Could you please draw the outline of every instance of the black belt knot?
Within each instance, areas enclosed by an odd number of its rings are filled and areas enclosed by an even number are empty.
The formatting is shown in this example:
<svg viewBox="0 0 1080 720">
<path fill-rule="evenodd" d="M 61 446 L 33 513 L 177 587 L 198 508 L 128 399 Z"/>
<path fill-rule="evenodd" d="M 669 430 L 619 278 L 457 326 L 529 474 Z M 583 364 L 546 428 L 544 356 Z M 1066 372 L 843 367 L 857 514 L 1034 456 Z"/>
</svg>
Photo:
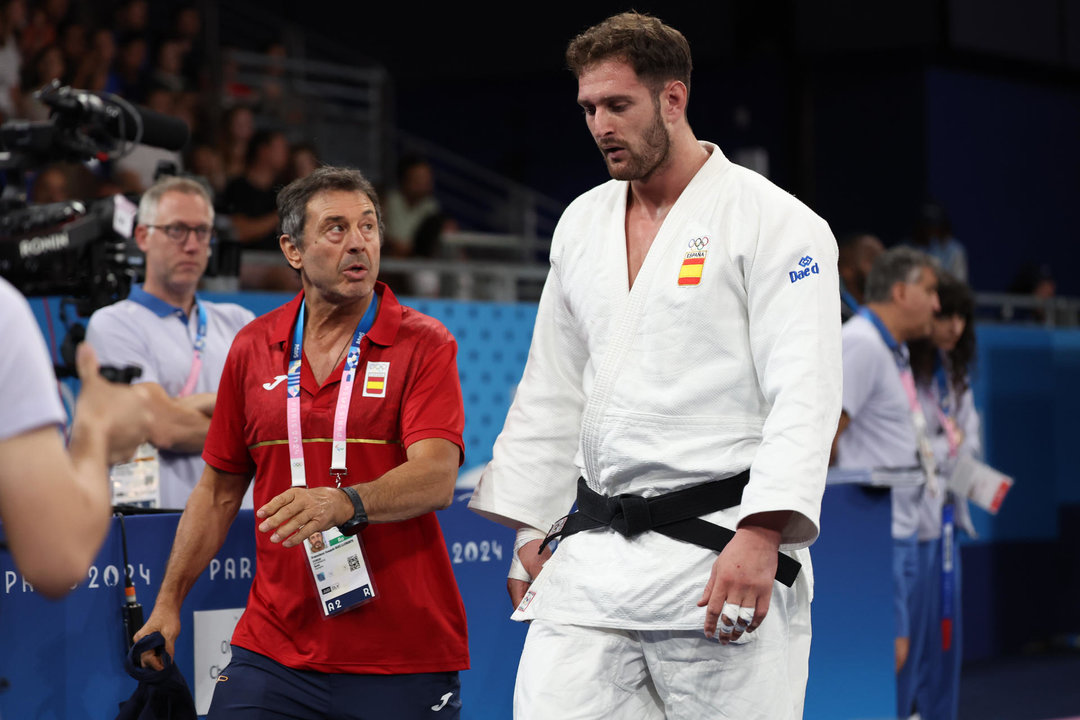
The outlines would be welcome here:
<svg viewBox="0 0 1080 720">
<path fill-rule="evenodd" d="M 612 517 L 610 525 L 614 530 L 627 537 L 631 537 L 652 529 L 652 521 L 647 500 L 643 497 L 632 495 L 619 495 L 608 504 L 608 508 L 612 510 Z"/>
<path fill-rule="evenodd" d="M 554 524 L 540 547 L 540 552 L 553 540 L 567 537 L 582 531 L 608 527 L 628 538 L 651 531 L 720 552 L 735 534 L 732 530 L 702 520 L 700 516 L 741 504 L 742 490 L 749 481 L 749 470 L 735 476 L 648 498 L 630 494 L 608 497 L 593 491 L 582 477 L 578 479 L 577 510 Z M 778 553 L 777 580 L 791 587 L 801 567 L 800 563 L 784 553 Z"/>
</svg>

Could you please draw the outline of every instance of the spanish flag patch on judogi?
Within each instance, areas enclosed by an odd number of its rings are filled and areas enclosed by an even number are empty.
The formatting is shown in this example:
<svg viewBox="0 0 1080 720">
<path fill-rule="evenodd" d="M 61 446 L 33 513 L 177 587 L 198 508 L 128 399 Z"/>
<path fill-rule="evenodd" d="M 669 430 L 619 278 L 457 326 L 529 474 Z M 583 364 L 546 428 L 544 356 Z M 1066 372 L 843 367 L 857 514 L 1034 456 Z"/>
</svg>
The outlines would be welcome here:
<svg viewBox="0 0 1080 720">
<path fill-rule="evenodd" d="M 387 380 L 389 368 L 389 362 L 373 362 L 369 361 L 367 364 L 362 395 L 366 397 L 385 397 Z"/>
<path fill-rule="evenodd" d="M 686 253 L 679 272 L 678 281 L 678 286 L 695 286 L 700 283 L 707 252 L 706 248 L 709 242 L 707 236 L 690 240 L 688 245 L 690 249 Z"/>
</svg>

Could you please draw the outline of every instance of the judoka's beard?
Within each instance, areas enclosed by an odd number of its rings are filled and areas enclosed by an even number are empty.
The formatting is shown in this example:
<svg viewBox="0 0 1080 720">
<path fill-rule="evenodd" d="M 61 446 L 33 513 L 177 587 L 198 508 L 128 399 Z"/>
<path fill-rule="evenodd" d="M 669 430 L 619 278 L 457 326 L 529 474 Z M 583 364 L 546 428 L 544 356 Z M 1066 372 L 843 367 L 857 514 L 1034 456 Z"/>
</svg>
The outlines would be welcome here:
<svg viewBox="0 0 1080 720">
<path fill-rule="evenodd" d="M 610 174 L 614 179 L 627 181 L 646 180 L 667 161 L 670 152 L 671 138 L 657 107 L 653 123 L 642 135 L 640 149 L 625 148 L 627 159 L 619 163 L 613 163 L 606 154 L 605 159 Z"/>
</svg>

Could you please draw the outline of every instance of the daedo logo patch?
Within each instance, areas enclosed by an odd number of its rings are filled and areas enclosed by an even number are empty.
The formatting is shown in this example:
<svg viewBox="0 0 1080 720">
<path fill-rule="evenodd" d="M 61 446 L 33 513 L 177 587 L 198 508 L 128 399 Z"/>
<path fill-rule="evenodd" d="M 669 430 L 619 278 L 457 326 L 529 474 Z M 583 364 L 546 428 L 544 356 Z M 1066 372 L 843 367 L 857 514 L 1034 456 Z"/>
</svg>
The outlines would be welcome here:
<svg viewBox="0 0 1080 720">
<path fill-rule="evenodd" d="M 820 274 L 820 269 L 818 264 L 814 262 L 810 256 L 805 256 L 799 260 L 799 264 L 802 269 L 789 272 L 790 283 L 794 283 L 811 275 L 815 275 Z"/>
</svg>

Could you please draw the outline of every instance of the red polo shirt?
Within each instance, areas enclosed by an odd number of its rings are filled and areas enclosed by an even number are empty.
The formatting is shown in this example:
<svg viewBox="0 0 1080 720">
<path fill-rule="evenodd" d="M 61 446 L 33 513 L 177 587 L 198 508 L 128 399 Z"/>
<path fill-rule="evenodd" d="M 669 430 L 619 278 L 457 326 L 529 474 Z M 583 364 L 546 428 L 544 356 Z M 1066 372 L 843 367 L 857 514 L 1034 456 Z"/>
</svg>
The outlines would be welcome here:
<svg viewBox="0 0 1080 720">
<path fill-rule="evenodd" d="M 437 517 L 432 512 L 406 521 L 370 525 L 361 536 L 378 597 L 352 611 L 324 620 L 303 547 L 283 548 L 256 530 L 256 570 L 247 605 L 234 633 L 233 643 L 294 668 L 324 672 L 394 674 L 458 670 L 468 668 L 465 614 Z M 347 423 L 349 484 L 371 481 L 406 461 L 405 448 L 423 438 L 444 438 L 461 447 L 464 418 L 454 337 L 437 321 L 399 303 L 384 283 L 376 284 L 380 302 L 375 323 L 361 343 L 361 354 Z M 236 337 L 225 365 L 203 456 L 207 463 L 222 472 L 254 475 L 254 500 L 256 509 L 291 487 L 286 422 L 286 375 L 292 331 L 303 293 L 291 302 L 251 322 Z M 301 374 L 301 422 L 308 487 L 334 486 L 329 474 L 333 421 L 344 360 L 319 387 L 304 357 Z M 368 363 L 389 363 L 378 372 L 368 375 Z M 382 389 L 375 376 L 384 377 Z"/>
</svg>

